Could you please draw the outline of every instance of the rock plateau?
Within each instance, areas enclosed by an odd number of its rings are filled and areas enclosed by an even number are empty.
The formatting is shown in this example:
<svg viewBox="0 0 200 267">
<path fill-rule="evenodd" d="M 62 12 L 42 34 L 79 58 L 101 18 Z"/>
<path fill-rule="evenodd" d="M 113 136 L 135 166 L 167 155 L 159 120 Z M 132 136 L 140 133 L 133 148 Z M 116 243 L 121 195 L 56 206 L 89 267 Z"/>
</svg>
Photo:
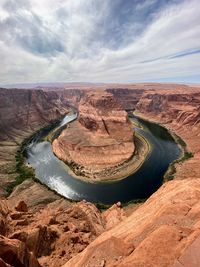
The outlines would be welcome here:
<svg viewBox="0 0 200 267">
<path fill-rule="evenodd" d="M 52 142 L 53 150 L 56 156 L 68 164 L 73 167 L 73 171 L 78 175 L 92 178 L 101 177 L 98 179 L 109 179 L 105 176 L 111 176 L 105 174 L 105 172 L 122 164 L 130 159 L 133 155 L 135 147 L 133 140 L 133 130 L 127 114 L 113 96 L 112 94 L 100 91 L 87 93 L 86 96 L 80 101 L 78 120 L 74 122 L 70 123 L 69 127 L 62 131 L 59 137 Z"/>
</svg>

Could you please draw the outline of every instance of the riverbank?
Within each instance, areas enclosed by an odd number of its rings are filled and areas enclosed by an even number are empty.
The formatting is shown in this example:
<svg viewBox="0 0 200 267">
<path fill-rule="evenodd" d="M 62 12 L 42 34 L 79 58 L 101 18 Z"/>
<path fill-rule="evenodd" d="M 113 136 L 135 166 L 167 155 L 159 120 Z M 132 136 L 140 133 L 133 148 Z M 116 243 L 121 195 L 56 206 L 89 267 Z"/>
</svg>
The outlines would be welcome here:
<svg viewBox="0 0 200 267">
<path fill-rule="evenodd" d="M 179 158 L 170 163 L 170 164 L 167 170 L 164 175 L 163 183 L 171 180 L 174 179 L 175 175 L 177 171 L 177 166 L 182 163 L 191 158 L 194 156 L 192 152 L 190 151 L 189 150 L 186 142 L 178 135 L 173 127 L 170 127 L 168 124 L 160 122 L 159 121 L 152 118 L 149 118 L 143 114 L 142 114 L 138 112 L 133 112 L 133 115 L 145 121 L 152 123 L 152 122 L 166 129 L 173 138 L 176 143 L 179 147 L 181 151 L 181 154 Z"/>
<path fill-rule="evenodd" d="M 152 129 L 148 127 L 145 122 L 134 119 L 134 124 L 139 126 L 135 128 L 137 148 L 136 151 L 141 151 L 141 153 L 137 153 L 136 156 L 140 157 L 140 161 L 134 158 L 131 163 L 129 160 L 122 168 L 119 168 L 121 172 L 114 170 L 115 180 L 111 180 L 109 175 L 106 181 L 99 182 L 99 181 L 90 182 L 85 176 L 86 180 L 79 179 L 70 173 L 70 166 L 68 166 L 56 158 L 52 150 L 51 143 L 43 140 L 49 133 L 48 131 L 39 136 L 35 136 L 35 141 L 32 145 L 27 147 L 28 163 L 34 168 L 38 180 L 68 199 L 76 200 L 86 199 L 94 203 L 101 203 L 108 204 L 120 201 L 125 203 L 134 200 L 142 199 L 146 198 L 160 186 L 163 180 L 164 173 L 169 165 L 173 160 L 178 158 L 179 153 L 178 148 L 169 132 L 161 126 L 152 124 Z M 149 149 L 144 149 L 143 144 Z M 163 136 L 160 140 L 159 136 Z M 168 142 L 171 144 L 169 148 Z M 126 172 L 124 175 L 124 169 Z M 161 170 L 163 171 L 161 175 Z"/>
<path fill-rule="evenodd" d="M 31 133 L 27 136 L 22 139 L 20 144 L 18 144 L 12 164 L 13 164 L 13 168 L 12 172 L 15 176 L 15 178 L 6 185 L 5 184 L 4 189 L 7 193 L 8 197 L 12 192 L 14 188 L 24 182 L 24 181 L 29 179 L 36 180 L 35 176 L 35 172 L 33 168 L 29 165 L 27 165 L 26 160 L 26 152 L 27 146 L 35 139 L 36 135 L 38 139 L 40 135 L 41 136 L 45 134 L 43 133 L 50 131 L 50 130 L 55 128 L 60 123 L 63 118 L 63 117 L 43 127 L 38 129 Z"/>
</svg>

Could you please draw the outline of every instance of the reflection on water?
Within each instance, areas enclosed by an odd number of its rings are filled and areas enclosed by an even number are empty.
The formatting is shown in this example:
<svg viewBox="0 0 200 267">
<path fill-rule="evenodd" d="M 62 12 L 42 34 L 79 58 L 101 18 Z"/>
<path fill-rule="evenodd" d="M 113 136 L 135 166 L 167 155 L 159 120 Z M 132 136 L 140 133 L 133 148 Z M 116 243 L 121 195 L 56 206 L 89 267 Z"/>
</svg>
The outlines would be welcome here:
<svg viewBox="0 0 200 267">
<path fill-rule="evenodd" d="M 76 113 L 74 114 L 65 116 L 64 118 L 59 125 L 59 127 L 61 127 L 70 122 L 76 119 L 77 115 Z"/>
<path fill-rule="evenodd" d="M 144 121 L 138 118 L 133 117 L 132 119 L 141 124 L 143 128 L 136 128 L 135 131 L 146 137 L 152 146 L 152 150 L 139 170 L 135 173 L 122 180 L 111 183 L 104 183 L 92 184 L 81 181 L 70 176 L 66 170 L 66 165 L 55 156 L 52 151 L 51 144 L 46 141 L 42 141 L 41 138 L 35 138 L 35 141 L 27 146 L 27 161 L 35 170 L 36 177 L 43 183 L 60 194 L 70 199 L 76 200 L 85 199 L 92 202 L 99 202 L 107 204 L 111 204 L 118 201 L 127 202 L 134 199 L 145 198 L 149 196 L 162 184 L 163 176 L 168 167 L 171 162 L 179 157 L 180 153 L 180 149 L 166 129 L 156 124 Z M 74 115 L 66 116 L 60 124 L 60 128 L 76 118 L 76 114 L 72 114 Z"/>
</svg>

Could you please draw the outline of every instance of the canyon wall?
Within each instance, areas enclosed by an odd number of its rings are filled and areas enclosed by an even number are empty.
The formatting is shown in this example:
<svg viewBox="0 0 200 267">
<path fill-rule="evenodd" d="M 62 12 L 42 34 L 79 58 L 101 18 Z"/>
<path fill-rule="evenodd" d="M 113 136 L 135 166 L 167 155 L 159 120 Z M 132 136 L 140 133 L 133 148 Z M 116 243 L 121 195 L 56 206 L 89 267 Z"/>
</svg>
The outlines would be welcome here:
<svg viewBox="0 0 200 267">
<path fill-rule="evenodd" d="M 139 101 L 145 92 L 150 92 L 148 91 L 154 90 L 158 92 L 162 90 L 166 90 L 170 93 L 171 92 L 176 92 L 178 88 L 181 90 L 186 90 L 187 93 L 187 90 L 191 88 L 190 87 L 186 85 L 169 84 L 151 83 L 141 83 L 137 84 L 119 84 L 121 85 L 115 84 L 107 86 L 105 86 L 106 91 L 107 91 L 113 94 L 118 101 L 120 102 L 124 109 L 128 110 L 132 110 L 136 109 L 136 106 Z"/>
<path fill-rule="evenodd" d="M 1 88 L 0 91 L 0 196 L 5 194 L 4 186 L 5 187 L 14 181 L 17 174 L 15 172 L 15 156 L 21 142 L 27 137 L 42 127 L 43 127 L 56 120 L 60 119 L 65 114 L 69 112 L 70 108 L 69 106 L 77 106 L 81 98 L 85 93 L 85 91 L 75 89 L 71 90 L 58 89 L 54 90 L 44 90 L 40 89 L 36 90 L 27 89 L 5 89 Z"/>
<path fill-rule="evenodd" d="M 176 169 L 175 180 L 166 183 L 143 204 L 127 218 L 114 228 L 102 234 L 94 241 L 82 252 L 65 264 L 64 267 L 85 267 L 99 266 L 114 267 L 142 267 L 146 266 L 151 267 L 196 267 L 200 265 L 199 257 L 200 223 L 199 211 L 200 189 L 200 144 L 199 140 L 200 136 L 200 115 L 199 111 L 200 103 L 200 88 L 193 88 L 188 86 L 176 85 L 163 85 L 156 88 L 150 86 L 143 93 L 136 105 L 136 113 L 144 118 L 163 124 L 177 134 L 181 136 L 187 145 L 188 150 L 193 153 L 193 157 L 185 161 L 176 164 Z"/>
<path fill-rule="evenodd" d="M 192 153 L 193 157 L 182 163 L 176 165 L 176 179 L 182 179 L 190 177 L 196 178 L 200 178 L 200 168 L 199 164 L 200 158 L 200 145 L 199 141 L 200 135 L 200 88 L 196 87 L 187 87 L 187 88 L 178 85 L 176 90 L 154 90 L 146 91 L 141 98 L 136 107 L 136 112 L 141 116 L 147 119 L 158 122 L 164 124 L 184 140 L 187 145 L 188 151 Z"/>
<path fill-rule="evenodd" d="M 124 87 L 126 88 L 112 88 L 106 89 L 106 91 L 112 93 L 114 96 L 122 106 L 125 110 L 133 110 L 135 109 L 137 104 L 142 96 L 144 89 L 143 88 L 135 89 L 128 88 Z"/>
<path fill-rule="evenodd" d="M 72 89 L 74 90 L 61 90 L 53 91 L 49 90 L 45 91 L 43 90 L 9 89 L 0 89 L 0 141 L 8 139 L 11 140 L 15 132 L 29 128 L 33 128 L 31 129 L 42 127 L 40 126 L 53 121 L 57 119 L 63 115 L 69 110 L 68 105 L 77 105 L 84 93 L 80 90 Z"/>
<path fill-rule="evenodd" d="M 156 90 L 146 91 L 140 99 L 137 104 L 137 110 L 142 113 L 148 113 L 149 115 L 153 114 L 160 117 L 165 122 L 175 121 L 183 125 L 187 125 L 194 126 L 200 122 L 200 94 L 199 90 L 190 88 L 184 90 L 178 88 L 174 91 L 168 90 Z"/>
</svg>

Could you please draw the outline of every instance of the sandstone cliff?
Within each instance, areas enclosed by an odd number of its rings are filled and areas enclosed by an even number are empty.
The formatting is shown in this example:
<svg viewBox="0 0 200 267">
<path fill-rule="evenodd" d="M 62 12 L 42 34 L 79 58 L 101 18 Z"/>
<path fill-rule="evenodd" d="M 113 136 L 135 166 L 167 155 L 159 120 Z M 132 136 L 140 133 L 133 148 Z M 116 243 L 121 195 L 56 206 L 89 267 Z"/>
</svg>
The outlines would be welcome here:
<svg viewBox="0 0 200 267">
<path fill-rule="evenodd" d="M 169 128 L 173 131 L 183 139 L 187 145 L 188 149 L 194 156 L 188 160 L 181 163 L 176 166 L 176 179 L 184 179 L 189 177 L 200 178 L 200 168 L 199 164 L 200 158 L 200 145 L 199 140 L 200 134 L 200 87 L 186 87 L 178 85 L 176 90 L 154 90 L 146 91 L 141 98 L 136 107 L 136 110 L 138 114 L 150 120 L 165 124 Z"/>
<path fill-rule="evenodd" d="M 111 85 L 105 87 L 106 91 L 112 93 L 119 102 L 120 102 L 124 109 L 129 110 L 135 110 L 137 104 L 140 100 L 144 93 L 148 93 L 150 91 L 154 90 L 158 92 L 164 89 L 166 92 L 166 89 L 169 93 L 171 92 L 172 94 L 177 91 L 178 88 L 187 92 L 190 88 L 189 86 L 185 85 L 170 84 L 150 83 L 140 83 L 138 84 L 119 84 L 121 85 L 115 84 L 109 84 Z"/>
<path fill-rule="evenodd" d="M 136 88 L 128 88 L 128 86 L 126 85 L 122 88 L 110 88 L 106 89 L 107 92 L 112 93 L 125 110 L 133 110 L 135 109 L 137 104 L 142 96 L 144 92 L 144 89 L 142 88 L 137 88 L 137 85 Z"/>
<path fill-rule="evenodd" d="M 53 152 L 63 161 L 71 165 L 75 165 L 74 172 L 78 174 L 81 170 L 81 175 L 91 178 L 101 176 L 101 172 L 121 164 L 130 159 L 134 152 L 133 133 L 131 123 L 129 122 L 127 113 L 123 110 L 121 106 L 115 99 L 112 94 L 100 91 L 88 93 L 80 102 L 78 120 L 70 124 L 53 143 Z"/>
<path fill-rule="evenodd" d="M 181 88 L 177 88 L 176 90 L 156 90 L 146 91 L 140 99 L 137 105 L 137 110 L 143 113 L 153 114 L 159 116 L 165 122 L 169 122 L 175 120 L 183 125 L 187 125 L 194 126 L 200 122 L 200 106 L 199 108 L 200 100 L 200 91 L 196 88 L 189 88 L 185 89 Z"/>
</svg>

